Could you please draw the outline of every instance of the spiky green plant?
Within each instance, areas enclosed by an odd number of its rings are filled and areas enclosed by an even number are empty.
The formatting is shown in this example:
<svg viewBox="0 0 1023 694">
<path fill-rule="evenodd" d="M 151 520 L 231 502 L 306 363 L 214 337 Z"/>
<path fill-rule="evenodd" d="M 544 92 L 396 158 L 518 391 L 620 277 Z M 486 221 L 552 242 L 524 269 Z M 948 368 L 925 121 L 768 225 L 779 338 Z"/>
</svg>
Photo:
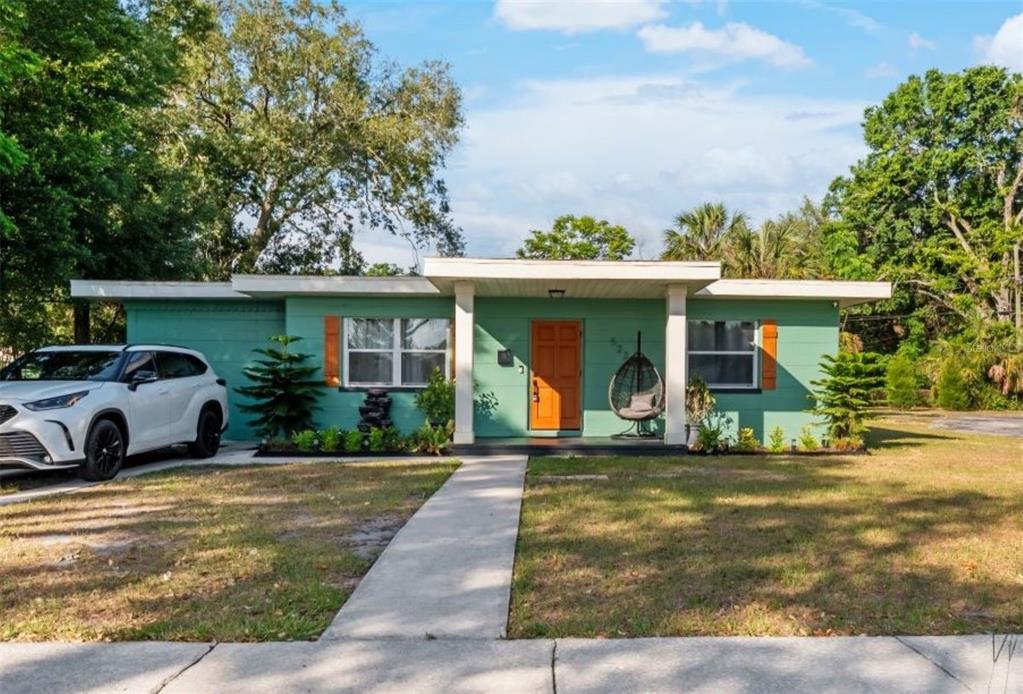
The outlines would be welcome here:
<svg viewBox="0 0 1023 694">
<path fill-rule="evenodd" d="M 236 388 L 236 392 L 249 398 L 253 401 L 238 406 L 242 411 L 256 415 L 249 423 L 265 438 L 272 439 L 279 435 L 290 437 L 293 433 L 312 428 L 313 413 L 318 409 L 317 403 L 322 391 L 320 382 L 312 379 L 318 368 L 306 363 L 313 355 L 292 352 L 288 347 L 302 339 L 294 336 L 279 335 L 270 338 L 271 346 L 252 350 L 262 356 L 244 369 L 244 375 L 251 381 L 251 385 Z"/>
<path fill-rule="evenodd" d="M 883 371 L 874 354 L 842 352 L 835 356 L 825 354 L 820 365 L 825 377 L 811 382 L 816 389 L 812 396 L 815 402 L 812 412 L 826 421 L 831 438 L 847 438 L 862 433 L 865 429 L 864 421 L 869 417 L 870 398 L 871 392 L 885 385 Z"/>
</svg>

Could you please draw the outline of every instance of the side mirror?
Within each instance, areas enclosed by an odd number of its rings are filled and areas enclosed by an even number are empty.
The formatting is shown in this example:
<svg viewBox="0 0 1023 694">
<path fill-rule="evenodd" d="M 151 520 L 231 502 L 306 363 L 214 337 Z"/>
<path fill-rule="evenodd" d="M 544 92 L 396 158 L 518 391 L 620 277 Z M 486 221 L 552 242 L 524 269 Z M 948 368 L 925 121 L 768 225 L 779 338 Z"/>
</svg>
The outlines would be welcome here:
<svg viewBox="0 0 1023 694">
<path fill-rule="evenodd" d="M 134 373 L 128 385 L 128 390 L 135 392 L 140 385 L 157 381 L 157 377 L 152 371 L 142 371 Z"/>
</svg>

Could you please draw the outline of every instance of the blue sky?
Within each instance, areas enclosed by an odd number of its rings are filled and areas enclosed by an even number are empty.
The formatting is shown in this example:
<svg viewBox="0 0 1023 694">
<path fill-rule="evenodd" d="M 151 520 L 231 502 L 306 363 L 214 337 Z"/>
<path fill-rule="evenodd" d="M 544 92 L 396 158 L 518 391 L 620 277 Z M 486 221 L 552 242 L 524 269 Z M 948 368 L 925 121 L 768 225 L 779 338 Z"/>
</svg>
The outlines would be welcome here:
<svg viewBox="0 0 1023 694">
<path fill-rule="evenodd" d="M 626 226 L 640 240 L 637 257 L 655 257 L 660 249 L 660 235 L 676 213 L 704 201 L 721 200 L 758 221 L 796 207 L 803 196 L 820 197 L 831 181 L 864 153 L 859 126 L 864 108 L 883 99 L 903 78 L 934 67 L 951 72 L 985 62 L 1023 70 L 1023 2 L 897 2 L 835 3 L 816 0 L 757 2 L 630 0 L 550 2 L 515 0 L 465 2 L 359 2 L 346 5 L 382 56 L 407 65 L 430 59 L 447 60 L 465 96 L 466 128 L 445 172 L 455 220 L 463 228 L 470 256 L 510 256 L 532 228 L 549 228 L 552 219 L 562 213 L 593 214 Z M 409 264 L 415 259 L 405 243 L 366 232 L 357 243 L 369 259 Z"/>
</svg>

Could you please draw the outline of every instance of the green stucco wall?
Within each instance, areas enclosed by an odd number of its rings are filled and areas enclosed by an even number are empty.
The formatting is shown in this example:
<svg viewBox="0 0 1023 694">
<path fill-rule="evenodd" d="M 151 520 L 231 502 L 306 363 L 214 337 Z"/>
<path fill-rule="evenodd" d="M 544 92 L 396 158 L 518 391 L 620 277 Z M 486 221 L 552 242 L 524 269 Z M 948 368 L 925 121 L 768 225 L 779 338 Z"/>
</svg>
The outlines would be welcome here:
<svg viewBox="0 0 1023 694">
<path fill-rule="evenodd" d="M 243 367 L 252 359 L 252 349 L 264 346 L 268 338 L 284 332 L 284 302 L 242 301 L 139 301 L 125 303 L 127 318 L 127 339 L 129 343 L 166 343 L 192 348 L 203 352 L 219 376 L 227 379 L 230 410 L 230 427 L 224 438 L 235 440 L 248 440 L 256 437 L 246 421 L 252 416 L 241 412 L 237 406 L 243 399 L 233 389 L 247 382 L 243 374 Z"/>
<path fill-rule="evenodd" d="M 610 377 L 635 348 L 636 332 L 642 331 L 643 351 L 664 374 L 664 300 L 558 300 L 477 297 L 475 303 L 475 338 L 476 433 L 479 438 L 528 435 L 530 324 L 531 319 L 577 319 L 583 326 L 582 384 L 583 436 L 607 436 L 621 431 L 628 426 L 608 409 L 607 390 Z M 148 301 L 127 303 L 129 341 L 177 343 L 202 350 L 232 387 L 243 383 L 242 368 L 251 358 L 251 351 L 272 335 L 285 332 L 305 338 L 299 348 L 314 355 L 316 365 L 323 362 L 323 316 L 453 318 L 452 297 L 291 297 L 281 302 Z M 787 440 L 798 436 L 801 427 L 814 421 L 807 411 L 810 381 L 818 377 L 821 355 L 838 351 L 838 309 L 828 301 L 707 300 L 689 299 L 687 312 L 692 319 L 776 320 L 778 324 L 778 377 L 775 391 L 717 394 L 718 409 L 733 418 L 733 427 L 750 426 L 762 440 L 773 426 L 783 426 Z M 316 425 L 353 427 L 365 393 L 325 387 Z M 422 416 L 415 407 L 413 392 L 392 392 L 392 419 L 406 433 L 421 425 Z M 229 438 L 251 438 L 253 434 L 234 405 L 240 398 L 231 390 L 232 424 Z M 497 352 L 509 348 L 514 358 L 512 366 L 498 366 Z"/>
</svg>

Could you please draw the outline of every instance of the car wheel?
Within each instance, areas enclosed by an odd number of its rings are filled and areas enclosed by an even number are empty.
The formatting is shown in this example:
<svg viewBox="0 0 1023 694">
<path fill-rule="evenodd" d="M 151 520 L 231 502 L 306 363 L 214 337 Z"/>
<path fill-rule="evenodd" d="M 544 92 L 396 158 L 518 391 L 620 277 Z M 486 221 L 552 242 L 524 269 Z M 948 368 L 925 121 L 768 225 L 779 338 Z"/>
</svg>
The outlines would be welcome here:
<svg viewBox="0 0 1023 694">
<path fill-rule="evenodd" d="M 92 481 L 109 480 L 116 476 L 124 462 L 126 449 L 125 438 L 120 428 L 113 422 L 109 420 L 100 420 L 93 426 L 86 439 L 85 448 L 86 459 L 81 469 L 81 475 L 84 479 Z"/>
<path fill-rule="evenodd" d="M 189 450 L 192 456 L 198 458 L 208 458 L 216 454 L 220 446 L 221 428 L 220 417 L 211 408 L 201 411 L 197 425 L 197 439 L 189 445 Z"/>
</svg>

